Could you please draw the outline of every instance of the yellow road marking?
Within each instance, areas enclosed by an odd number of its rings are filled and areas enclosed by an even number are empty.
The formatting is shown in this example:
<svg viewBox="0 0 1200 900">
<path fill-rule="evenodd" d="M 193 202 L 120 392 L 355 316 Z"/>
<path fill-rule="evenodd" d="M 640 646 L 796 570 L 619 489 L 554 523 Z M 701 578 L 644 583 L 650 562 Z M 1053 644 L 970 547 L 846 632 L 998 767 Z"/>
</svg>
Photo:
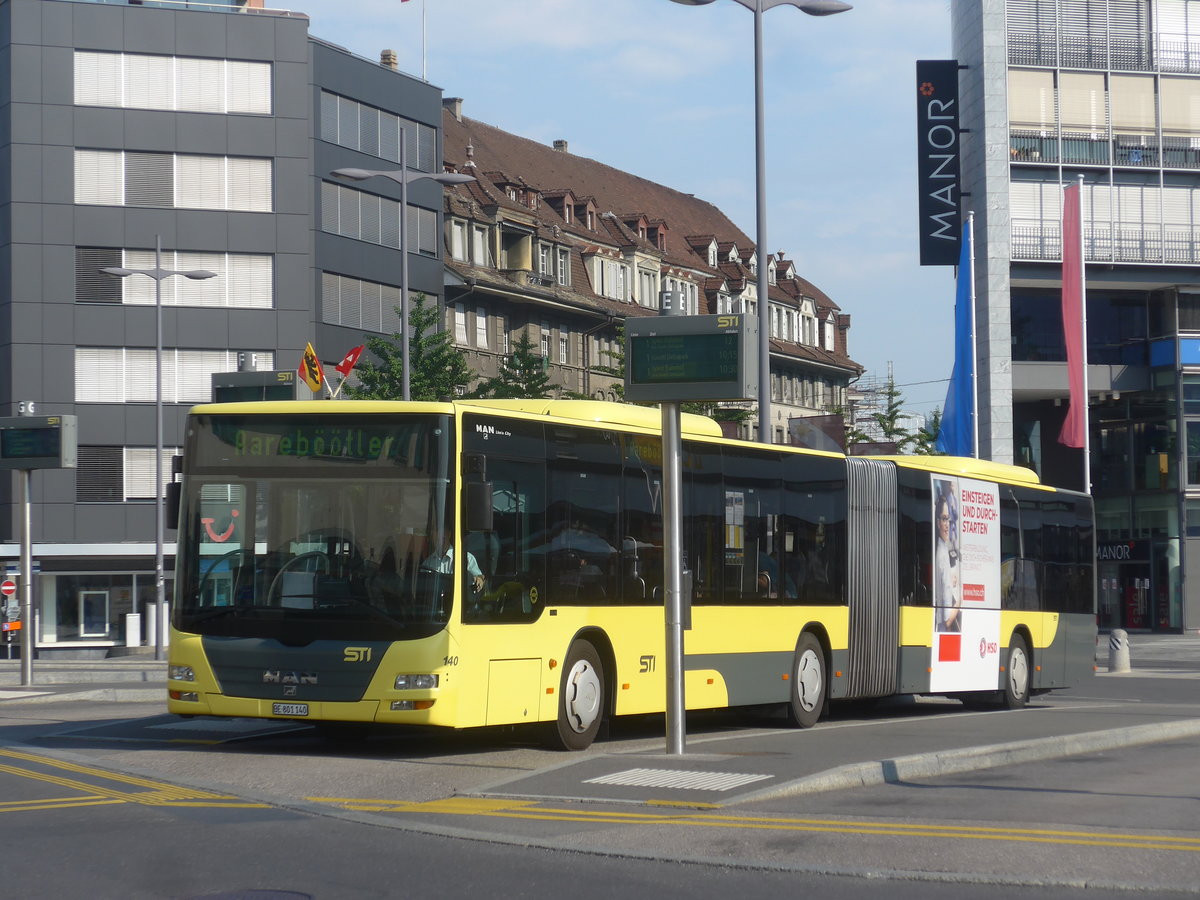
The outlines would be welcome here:
<svg viewBox="0 0 1200 900">
<path fill-rule="evenodd" d="M 756 830 L 819 832 L 835 834 L 946 838 L 1140 849 L 1200 852 L 1200 838 L 1147 834 L 955 825 L 909 824 L 892 822 L 776 817 L 741 817 L 683 810 L 673 813 L 651 813 L 620 810 L 589 810 L 540 807 L 535 800 L 493 800 L 485 798 L 457 798 L 420 802 L 403 802 L 374 799 L 308 797 L 310 801 L 334 804 L 350 810 L 381 812 L 487 816 L 544 821 L 568 821 L 599 824 L 659 825 Z"/>
<path fill-rule="evenodd" d="M 180 786 L 132 775 L 104 770 L 43 756 L 7 749 L 0 749 L 0 758 L 5 757 L 27 765 L 0 764 L 0 772 L 24 778 L 56 785 L 80 793 L 77 798 L 58 798 L 48 801 L 12 801 L 0 805 L 0 811 L 57 808 L 50 804 L 61 802 L 64 806 L 127 803 L 156 806 L 170 806 L 240 808 L 267 808 L 267 804 L 245 801 L 233 796 Z M 29 767 L 36 766 L 66 772 L 99 780 L 98 784 Z M 102 782 L 144 789 L 128 791 Z"/>
</svg>

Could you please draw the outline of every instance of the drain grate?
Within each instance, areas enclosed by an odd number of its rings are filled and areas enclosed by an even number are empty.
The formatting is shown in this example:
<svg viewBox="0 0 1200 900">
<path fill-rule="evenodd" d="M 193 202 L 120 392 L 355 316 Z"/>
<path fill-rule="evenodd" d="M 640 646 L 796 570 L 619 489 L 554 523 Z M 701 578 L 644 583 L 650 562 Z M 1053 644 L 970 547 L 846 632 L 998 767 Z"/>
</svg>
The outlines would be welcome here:
<svg viewBox="0 0 1200 900">
<path fill-rule="evenodd" d="M 720 792 L 774 777 L 770 775 L 701 771 L 688 771 L 641 768 L 636 768 L 585 780 L 585 783 L 665 788 L 684 790 L 702 790 Z"/>
</svg>

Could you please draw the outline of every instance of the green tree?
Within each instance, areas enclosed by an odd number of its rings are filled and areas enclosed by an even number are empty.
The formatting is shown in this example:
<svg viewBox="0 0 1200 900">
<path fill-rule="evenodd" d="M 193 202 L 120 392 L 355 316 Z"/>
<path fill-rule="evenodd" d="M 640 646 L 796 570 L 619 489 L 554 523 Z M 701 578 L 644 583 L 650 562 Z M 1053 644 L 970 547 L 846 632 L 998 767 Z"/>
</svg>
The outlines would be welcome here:
<svg viewBox="0 0 1200 900">
<path fill-rule="evenodd" d="M 547 398 L 554 390 L 546 370 L 546 359 L 537 353 L 526 329 L 514 343 L 512 352 L 500 362 L 498 374 L 494 377 L 486 379 L 472 392 L 472 396 L 480 398 L 508 399 Z"/>
<path fill-rule="evenodd" d="M 913 434 L 899 424 L 903 411 L 903 405 L 902 394 L 896 386 L 893 379 L 889 379 L 883 393 L 886 400 L 886 405 L 883 411 L 872 414 L 872 418 L 879 427 L 885 442 L 895 442 L 897 453 L 903 453 L 908 445 L 914 442 L 916 438 Z"/>
<path fill-rule="evenodd" d="M 940 408 L 935 408 L 927 421 L 925 426 L 918 430 L 914 436 L 913 447 L 913 455 L 944 455 L 936 447 L 936 441 L 941 425 L 942 413 Z"/>
<path fill-rule="evenodd" d="M 410 320 L 411 342 L 409 348 L 410 398 L 414 401 L 441 401 L 454 399 L 461 388 L 465 388 L 478 377 L 455 348 L 449 331 L 438 330 L 438 306 L 428 303 L 426 295 L 419 293 L 414 296 L 410 305 Z M 347 387 L 346 395 L 353 399 L 402 400 L 403 334 L 397 333 L 390 336 L 367 336 L 366 347 L 373 358 L 361 363 L 356 369 L 358 387 Z"/>
</svg>

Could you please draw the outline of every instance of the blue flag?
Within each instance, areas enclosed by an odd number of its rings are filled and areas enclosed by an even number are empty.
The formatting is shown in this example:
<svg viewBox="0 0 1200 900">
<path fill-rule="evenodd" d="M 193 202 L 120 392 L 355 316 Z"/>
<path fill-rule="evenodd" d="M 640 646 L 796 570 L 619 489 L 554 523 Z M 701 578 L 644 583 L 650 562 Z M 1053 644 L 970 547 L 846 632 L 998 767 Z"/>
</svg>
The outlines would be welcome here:
<svg viewBox="0 0 1200 900">
<path fill-rule="evenodd" d="M 975 355 L 973 327 L 973 262 L 970 222 L 964 224 L 957 278 L 955 310 L 954 366 L 936 444 L 938 450 L 953 456 L 971 456 L 975 454 L 974 439 L 976 415 L 974 381 Z"/>
</svg>

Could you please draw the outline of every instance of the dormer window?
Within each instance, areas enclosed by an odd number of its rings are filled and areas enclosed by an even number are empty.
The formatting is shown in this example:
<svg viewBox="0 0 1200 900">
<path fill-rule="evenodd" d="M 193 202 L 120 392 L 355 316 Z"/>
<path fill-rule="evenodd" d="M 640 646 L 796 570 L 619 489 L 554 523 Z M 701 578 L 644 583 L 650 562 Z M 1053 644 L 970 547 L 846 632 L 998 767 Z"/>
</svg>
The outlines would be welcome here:
<svg viewBox="0 0 1200 900">
<path fill-rule="evenodd" d="M 708 264 L 715 268 L 717 265 L 717 248 L 715 244 L 710 244 L 708 250 Z"/>
<path fill-rule="evenodd" d="M 590 230 L 595 230 L 596 224 L 595 211 L 589 208 L 586 214 L 586 227 Z"/>
<path fill-rule="evenodd" d="M 776 277 L 777 279 L 776 267 L 773 260 L 768 264 L 768 283 L 774 286 L 777 282 Z"/>
</svg>

